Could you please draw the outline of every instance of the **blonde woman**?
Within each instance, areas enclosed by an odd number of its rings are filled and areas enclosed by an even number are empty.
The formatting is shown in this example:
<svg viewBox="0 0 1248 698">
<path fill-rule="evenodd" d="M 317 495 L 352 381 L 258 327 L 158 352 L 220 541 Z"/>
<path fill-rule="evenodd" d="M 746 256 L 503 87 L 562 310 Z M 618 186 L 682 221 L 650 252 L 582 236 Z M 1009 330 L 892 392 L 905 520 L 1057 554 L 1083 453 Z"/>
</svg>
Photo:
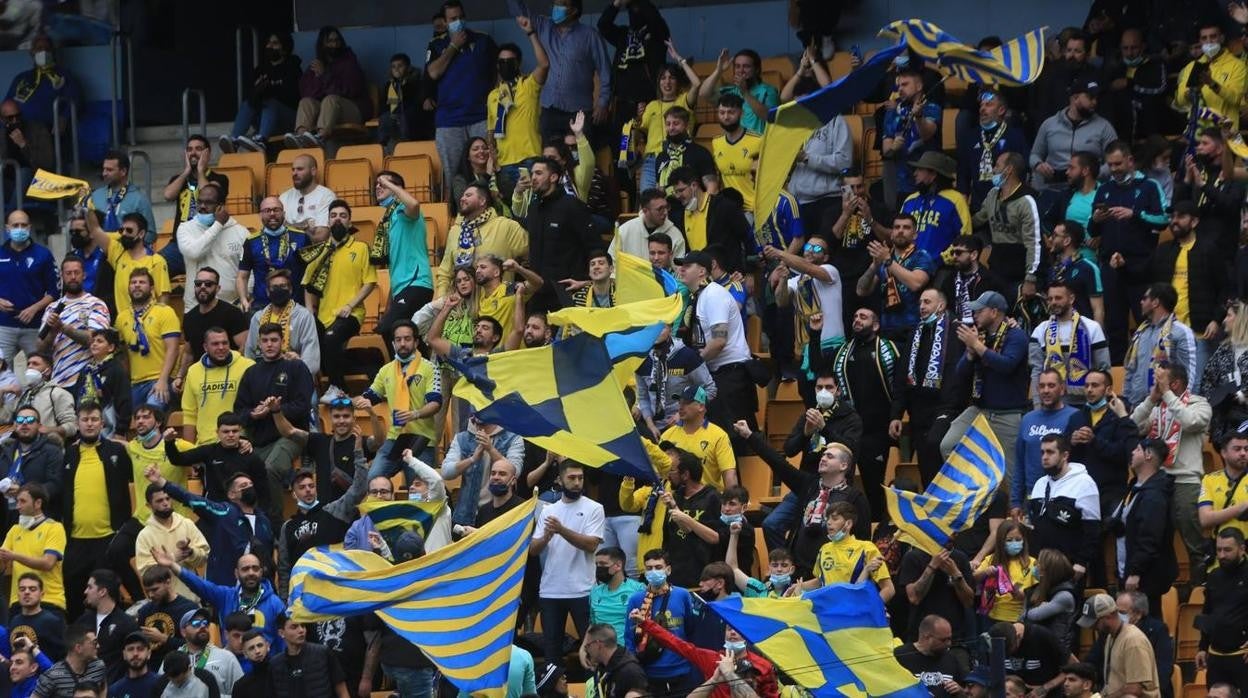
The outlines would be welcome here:
<svg viewBox="0 0 1248 698">
<path fill-rule="evenodd" d="M 1202 394 L 1207 397 L 1213 408 L 1213 413 L 1210 425 L 1210 434 L 1216 444 L 1227 430 L 1235 428 L 1248 418 L 1248 340 L 1248 304 L 1243 300 L 1231 300 L 1227 305 L 1223 326 L 1226 338 L 1210 357 L 1205 366 L 1200 385 Z"/>
</svg>

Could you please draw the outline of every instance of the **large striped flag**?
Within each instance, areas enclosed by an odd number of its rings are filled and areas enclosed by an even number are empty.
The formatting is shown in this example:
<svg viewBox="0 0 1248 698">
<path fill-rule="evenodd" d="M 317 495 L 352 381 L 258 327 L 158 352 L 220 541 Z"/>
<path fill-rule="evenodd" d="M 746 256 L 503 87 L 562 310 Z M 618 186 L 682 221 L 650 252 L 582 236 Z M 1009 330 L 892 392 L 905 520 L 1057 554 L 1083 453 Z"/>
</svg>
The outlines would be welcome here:
<svg viewBox="0 0 1248 698">
<path fill-rule="evenodd" d="M 368 551 L 336 551 L 323 547 L 307 551 L 293 567 L 289 611 L 295 621 L 310 622 L 374 613 L 405 639 L 419 647 L 447 679 L 463 691 L 491 698 L 501 698 L 505 695 L 520 592 L 534 524 L 537 499 L 533 498 L 463 539 L 410 562 L 394 565 Z"/>
<path fill-rule="evenodd" d="M 928 698 L 929 694 L 894 657 L 893 640 L 885 610 L 874 583 L 830 585 L 805 594 L 799 598 L 747 598 L 736 596 L 709 603 L 713 609 L 777 667 L 817 698 L 852 696 L 902 698 Z"/>
<path fill-rule="evenodd" d="M 930 554 L 938 555 L 956 533 L 970 528 L 988 508 L 997 489 L 1003 481 L 1005 470 L 1003 451 L 985 416 L 981 414 L 974 421 L 922 495 L 889 487 L 885 489 L 886 504 L 893 521 L 906 539 Z"/>
<path fill-rule="evenodd" d="M 994 49 L 982 51 L 962 42 L 930 22 L 916 19 L 894 21 L 880 30 L 879 36 L 899 40 L 927 62 L 934 64 L 948 74 L 956 76 L 969 83 L 980 83 L 1007 86 L 1023 86 L 1035 81 L 1042 71 L 1045 57 L 1045 27 L 1030 31 Z"/>
<path fill-rule="evenodd" d="M 756 176 L 755 203 L 755 228 L 761 232 L 774 208 L 799 152 L 812 133 L 845 112 L 873 90 L 885 75 L 894 58 L 903 51 L 904 47 L 897 45 L 878 52 L 850 74 L 812 93 L 769 111 L 770 123 L 764 132 Z"/>
<path fill-rule="evenodd" d="M 361 516 L 369 516 L 375 528 L 379 531 L 386 531 L 396 528 L 416 531 L 423 538 L 428 538 L 430 530 L 441 511 L 446 505 L 445 500 L 430 502 L 410 500 L 370 500 L 361 501 L 358 507 Z"/>
<path fill-rule="evenodd" d="M 613 374 L 613 365 L 605 340 L 584 332 L 546 346 L 475 357 L 456 351 L 447 359 L 463 376 L 454 388 L 454 395 L 470 402 L 483 422 L 498 425 L 550 451 L 591 466 L 651 483 L 655 477 L 623 394 Z"/>
</svg>

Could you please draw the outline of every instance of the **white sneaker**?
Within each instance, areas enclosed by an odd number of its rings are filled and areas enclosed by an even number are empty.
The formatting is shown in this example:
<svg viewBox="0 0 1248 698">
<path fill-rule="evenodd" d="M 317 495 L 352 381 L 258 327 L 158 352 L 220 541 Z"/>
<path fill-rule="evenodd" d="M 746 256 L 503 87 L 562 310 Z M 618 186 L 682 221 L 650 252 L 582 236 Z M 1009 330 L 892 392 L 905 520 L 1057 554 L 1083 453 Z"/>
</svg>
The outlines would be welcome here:
<svg viewBox="0 0 1248 698">
<path fill-rule="evenodd" d="M 235 139 L 228 135 L 222 134 L 218 139 L 218 148 L 220 152 L 225 154 L 234 153 L 236 149 Z"/>
<path fill-rule="evenodd" d="M 321 148 L 324 144 L 320 136 L 311 131 L 307 131 L 299 135 L 298 140 L 300 147 L 307 148 Z"/>
<path fill-rule="evenodd" d="M 266 149 L 265 144 L 255 137 L 246 136 L 242 136 L 237 139 L 235 144 L 238 150 L 242 152 L 259 152 L 263 153 Z"/>
<path fill-rule="evenodd" d="M 327 405 L 338 399 L 349 397 L 343 390 L 331 384 L 326 390 L 324 395 L 320 398 L 319 403 Z"/>
<path fill-rule="evenodd" d="M 296 149 L 302 147 L 301 142 L 301 135 L 293 132 L 287 132 L 284 136 L 284 147 L 291 149 Z"/>
</svg>

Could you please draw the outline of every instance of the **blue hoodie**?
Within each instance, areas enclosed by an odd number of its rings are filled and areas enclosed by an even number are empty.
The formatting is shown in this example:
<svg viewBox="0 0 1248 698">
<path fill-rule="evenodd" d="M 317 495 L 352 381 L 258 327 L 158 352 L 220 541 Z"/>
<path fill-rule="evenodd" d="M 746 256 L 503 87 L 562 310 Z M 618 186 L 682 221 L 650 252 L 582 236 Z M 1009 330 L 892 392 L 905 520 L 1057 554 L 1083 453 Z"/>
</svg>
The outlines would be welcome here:
<svg viewBox="0 0 1248 698">
<path fill-rule="evenodd" d="M 1022 508 L 1036 481 L 1044 476 L 1041 460 L 1040 446 L 1042 438 L 1050 434 L 1058 434 L 1069 436 L 1071 418 L 1079 412 L 1074 406 L 1065 406 L 1053 410 L 1041 408 L 1025 413 L 1021 420 L 1015 445 L 1015 470 L 1011 478 L 1011 507 Z"/>
<path fill-rule="evenodd" d="M 217 611 L 219 627 L 224 628 L 226 617 L 239 610 L 241 605 L 241 589 L 239 583 L 229 586 L 217 584 L 200 577 L 193 572 L 182 567 L 179 577 L 201 600 L 205 606 L 209 605 Z M 272 646 L 272 652 L 277 653 L 285 650 L 284 642 L 278 634 L 278 617 L 286 611 L 286 605 L 276 593 L 269 579 L 261 579 L 260 598 L 252 610 L 253 628 L 261 631 Z"/>
</svg>

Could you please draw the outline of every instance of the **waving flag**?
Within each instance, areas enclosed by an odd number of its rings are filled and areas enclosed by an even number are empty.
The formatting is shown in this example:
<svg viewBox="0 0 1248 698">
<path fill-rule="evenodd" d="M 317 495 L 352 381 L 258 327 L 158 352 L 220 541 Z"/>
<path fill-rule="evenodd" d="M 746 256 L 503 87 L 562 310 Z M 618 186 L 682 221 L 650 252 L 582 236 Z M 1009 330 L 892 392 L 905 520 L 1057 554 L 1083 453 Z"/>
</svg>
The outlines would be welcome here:
<svg viewBox="0 0 1248 698">
<path fill-rule="evenodd" d="M 366 500 L 357 505 L 361 516 L 369 516 L 375 528 L 380 532 L 398 528 L 417 531 L 423 538 L 428 538 L 429 531 L 441 510 L 446 506 L 446 501 L 426 502 L 410 500 Z"/>
<path fill-rule="evenodd" d="M 870 583 L 830 585 L 805 594 L 799 598 L 747 598 L 736 596 L 709 603 L 713 609 L 777 667 L 817 698 L 860 696 L 899 698 L 928 698 L 929 694 L 893 656 L 893 638 L 878 590 Z"/>
<path fill-rule="evenodd" d="M 923 494 L 901 491 L 891 487 L 885 489 L 886 503 L 893 522 L 910 542 L 932 555 L 937 555 L 955 534 L 971 527 L 988 508 L 997 489 L 1004 479 L 1004 455 L 1001 446 L 982 413 L 975 420 Z"/>
<path fill-rule="evenodd" d="M 946 73 L 957 77 L 969 83 L 979 83 L 1006 86 L 1023 86 L 1035 81 L 1044 67 L 1046 27 L 1033 30 L 994 49 L 982 51 L 960 41 L 930 22 L 912 19 L 895 21 L 879 31 L 879 36 L 898 40 L 926 61 L 935 65 Z"/>
<path fill-rule="evenodd" d="M 880 51 L 847 76 L 795 101 L 780 105 L 769 113 L 770 123 L 764 133 L 756 176 L 755 210 L 755 226 L 760 232 L 775 206 L 797 155 L 813 132 L 847 110 L 870 93 L 884 76 L 893 59 L 905 49 L 899 45 Z"/>
<path fill-rule="evenodd" d="M 41 169 L 37 169 L 26 192 L 26 196 L 37 199 L 52 200 L 73 197 L 80 199 L 89 194 L 91 190 L 90 184 L 86 181 L 57 174 Z"/>
<path fill-rule="evenodd" d="M 310 622 L 374 613 L 406 640 L 419 647 L 449 681 L 463 691 L 491 698 L 504 697 L 521 587 L 535 518 L 536 498 L 531 499 L 463 539 L 410 562 L 394 565 L 368 551 L 336 551 L 322 547 L 308 551 L 293 567 L 289 611 L 297 622 Z"/>
<path fill-rule="evenodd" d="M 655 478 L 628 406 L 612 371 L 613 367 L 605 340 L 582 332 L 570 338 L 542 347 L 505 352 L 482 357 L 468 356 L 466 351 L 447 358 L 462 375 L 453 393 L 469 402 L 484 422 L 496 424 L 548 450 L 584 464 L 651 483 Z"/>
</svg>

